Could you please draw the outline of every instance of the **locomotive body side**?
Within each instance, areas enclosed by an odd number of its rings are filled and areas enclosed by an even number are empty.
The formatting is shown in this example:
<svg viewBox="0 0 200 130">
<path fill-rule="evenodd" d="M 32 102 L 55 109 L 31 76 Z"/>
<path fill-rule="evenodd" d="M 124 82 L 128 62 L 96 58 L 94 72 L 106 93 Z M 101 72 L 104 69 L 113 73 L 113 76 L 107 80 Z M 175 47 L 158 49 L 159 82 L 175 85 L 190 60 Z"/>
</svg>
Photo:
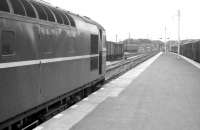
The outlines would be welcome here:
<svg viewBox="0 0 200 130">
<path fill-rule="evenodd" d="M 21 114 L 26 113 L 30 110 L 38 107 L 47 102 L 64 94 L 69 93 L 80 88 L 84 85 L 96 80 L 104 80 L 105 70 L 105 56 L 102 45 L 105 40 L 105 32 L 102 28 L 103 34 L 101 39 L 98 25 L 88 23 L 72 14 L 68 14 L 75 20 L 76 27 L 69 26 L 28 17 L 16 15 L 11 13 L 0 12 L 0 53 L 0 97 L 0 124 L 9 119 Z"/>
</svg>

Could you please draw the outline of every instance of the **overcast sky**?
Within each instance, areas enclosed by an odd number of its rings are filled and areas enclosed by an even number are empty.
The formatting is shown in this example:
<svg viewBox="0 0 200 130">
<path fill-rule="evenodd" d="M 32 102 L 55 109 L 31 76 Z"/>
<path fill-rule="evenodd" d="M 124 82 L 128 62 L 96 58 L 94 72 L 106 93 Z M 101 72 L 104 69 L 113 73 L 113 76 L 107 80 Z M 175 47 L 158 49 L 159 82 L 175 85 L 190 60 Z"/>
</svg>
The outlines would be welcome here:
<svg viewBox="0 0 200 130">
<path fill-rule="evenodd" d="M 196 39 L 200 38 L 200 1 L 198 0 L 137 0 L 79 0 L 44 0 L 49 2 L 53 5 L 57 6 L 78 14 L 89 17 L 101 24 L 106 30 L 107 35 L 107 39 L 110 40 L 115 41 L 115 35 L 118 34 L 118 40 L 123 40 L 128 37 L 128 33 L 130 32 L 132 38 L 140 38 L 159 39 L 160 37 L 164 37 L 164 27 L 167 26 L 167 36 L 171 39 L 177 39 L 177 10 L 180 9 L 181 13 L 181 39 Z"/>
</svg>

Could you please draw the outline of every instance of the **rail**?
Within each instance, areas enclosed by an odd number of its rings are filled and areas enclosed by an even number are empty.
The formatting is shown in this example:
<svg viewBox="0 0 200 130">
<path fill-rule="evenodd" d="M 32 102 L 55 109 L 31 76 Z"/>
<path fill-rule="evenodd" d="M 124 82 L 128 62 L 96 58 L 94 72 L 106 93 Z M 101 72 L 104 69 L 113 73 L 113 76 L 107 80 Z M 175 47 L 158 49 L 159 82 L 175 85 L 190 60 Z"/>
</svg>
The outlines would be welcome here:
<svg viewBox="0 0 200 130">
<path fill-rule="evenodd" d="M 105 78 L 106 82 L 107 82 L 117 77 L 131 69 L 137 65 L 143 62 L 156 54 L 158 53 L 156 52 L 153 53 L 143 54 L 136 56 L 127 58 L 126 60 L 122 60 L 122 61 L 112 65 L 107 66 L 106 70 L 106 74 Z"/>
</svg>

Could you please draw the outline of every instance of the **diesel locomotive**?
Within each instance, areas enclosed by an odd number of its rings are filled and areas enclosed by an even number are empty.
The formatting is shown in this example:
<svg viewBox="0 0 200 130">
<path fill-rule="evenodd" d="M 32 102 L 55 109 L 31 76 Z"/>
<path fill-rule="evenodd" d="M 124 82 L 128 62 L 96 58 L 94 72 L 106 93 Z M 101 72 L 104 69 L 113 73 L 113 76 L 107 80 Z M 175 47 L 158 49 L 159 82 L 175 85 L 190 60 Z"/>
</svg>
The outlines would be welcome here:
<svg viewBox="0 0 200 130">
<path fill-rule="evenodd" d="M 69 101 L 73 99 L 74 94 L 80 95 L 87 92 L 92 85 L 102 82 L 104 79 L 105 73 L 106 51 L 105 44 L 106 38 L 105 29 L 98 23 L 87 17 L 78 15 L 43 2 L 32 0 L 0 0 L 0 129 L 8 130 L 13 129 L 21 129 L 30 124 L 37 123 L 38 119 L 42 120 L 40 115 L 46 115 L 54 113 L 57 109 L 53 108 L 65 106 Z"/>
</svg>

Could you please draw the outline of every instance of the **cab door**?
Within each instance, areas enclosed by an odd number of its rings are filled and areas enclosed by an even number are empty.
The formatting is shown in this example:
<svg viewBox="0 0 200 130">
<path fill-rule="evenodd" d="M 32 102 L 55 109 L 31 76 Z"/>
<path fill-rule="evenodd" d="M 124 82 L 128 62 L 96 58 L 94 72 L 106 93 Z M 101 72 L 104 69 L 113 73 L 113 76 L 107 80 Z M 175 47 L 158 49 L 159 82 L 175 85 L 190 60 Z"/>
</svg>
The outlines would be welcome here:
<svg viewBox="0 0 200 130">
<path fill-rule="evenodd" d="M 100 44 L 99 51 L 99 75 L 103 74 L 102 73 L 102 68 L 103 70 L 102 65 L 102 59 L 103 61 L 102 54 L 102 46 L 103 42 L 102 35 L 102 31 L 103 30 L 99 29 L 99 38 L 100 36 L 99 40 Z"/>
</svg>

